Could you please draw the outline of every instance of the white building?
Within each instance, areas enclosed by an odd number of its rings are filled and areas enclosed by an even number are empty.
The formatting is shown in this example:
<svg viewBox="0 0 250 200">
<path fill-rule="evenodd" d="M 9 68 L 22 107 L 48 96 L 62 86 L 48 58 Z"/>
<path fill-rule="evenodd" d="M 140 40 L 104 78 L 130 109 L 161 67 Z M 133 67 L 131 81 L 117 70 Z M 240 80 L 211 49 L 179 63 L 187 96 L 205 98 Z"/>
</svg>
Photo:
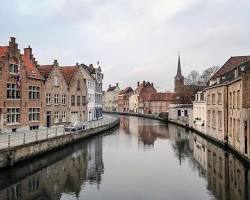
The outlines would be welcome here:
<svg viewBox="0 0 250 200">
<path fill-rule="evenodd" d="M 174 122 L 177 123 L 187 126 L 191 126 L 192 125 L 193 113 L 192 115 L 193 109 L 193 105 L 191 104 L 170 104 L 169 107 L 169 120 Z"/>
<path fill-rule="evenodd" d="M 119 87 L 118 83 L 114 86 L 109 85 L 109 87 L 105 93 L 104 94 L 104 98 L 103 96 L 104 100 L 103 102 L 104 104 L 104 110 L 107 111 L 118 111 L 118 95 L 121 91 L 121 89 Z"/>
<path fill-rule="evenodd" d="M 101 69 L 98 61 L 98 64 L 95 68 L 92 64 L 89 66 L 87 66 L 83 64 L 81 64 L 82 73 L 86 80 L 87 90 L 87 94 L 88 100 L 87 109 L 88 117 L 87 115 L 88 121 L 98 120 L 96 119 L 102 118 L 102 85 L 103 75 L 101 71 Z"/>
<path fill-rule="evenodd" d="M 197 130 L 202 131 L 200 132 L 206 133 L 206 115 L 207 117 L 206 110 L 206 96 L 205 91 L 199 91 L 195 96 L 195 101 L 193 101 L 193 122 L 192 126 Z"/>
</svg>

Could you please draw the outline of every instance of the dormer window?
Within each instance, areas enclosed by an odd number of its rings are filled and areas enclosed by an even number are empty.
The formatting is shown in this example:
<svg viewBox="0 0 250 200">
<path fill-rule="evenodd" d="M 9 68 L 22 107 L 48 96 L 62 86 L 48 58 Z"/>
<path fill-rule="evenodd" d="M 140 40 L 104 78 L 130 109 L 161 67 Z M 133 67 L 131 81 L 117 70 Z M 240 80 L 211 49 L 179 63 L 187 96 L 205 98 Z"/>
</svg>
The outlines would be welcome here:
<svg viewBox="0 0 250 200">
<path fill-rule="evenodd" d="M 218 77 L 217 80 L 217 84 L 220 84 L 220 77 Z"/>
<path fill-rule="evenodd" d="M 12 74 L 17 74 L 18 72 L 18 65 L 16 64 L 10 64 L 9 67 L 9 72 Z"/>
</svg>

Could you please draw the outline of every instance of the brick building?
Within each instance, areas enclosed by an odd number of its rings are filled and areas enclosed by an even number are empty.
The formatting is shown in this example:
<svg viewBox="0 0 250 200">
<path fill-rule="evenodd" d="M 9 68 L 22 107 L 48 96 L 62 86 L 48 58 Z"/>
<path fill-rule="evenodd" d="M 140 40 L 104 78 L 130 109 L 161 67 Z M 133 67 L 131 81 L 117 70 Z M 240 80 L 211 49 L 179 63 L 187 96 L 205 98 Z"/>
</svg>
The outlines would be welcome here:
<svg viewBox="0 0 250 200">
<path fill-rule="evenodd" d="M 68 110 L 68 86 L 58 64 L 57 60 L 56 59 L 52 65 L 42 65 L 38 67 L 39 70 L 45 79 L 45 117 L 46 125 L 47 127 L 54 126 L 60 124 L 65 123 L 69 121 Z"/>
<path fill-rule="evenodd" d="M 104 91 L 103 100 L 103 104 L 104 110 L 109 111 L 118 111 L 118 95 L 121 91 L 121 89 L 119 87 L 118 83 L 114 86 L 109 85 L 109 87 L 105 93 Z"/>
<path fill-rule="evenodd" d="M 13 132 L 19 130 L 36 129 L 44 125 L 44 90 L 43 79 L 41 75 L 37 69 L 37 63 L 32 53 L 31 47 L 24 49 L 24 55 L 21 54 L 17 44 L 14 37 L 12 36 L 8 46 L 0 46 L 0 83 L 1 87 L 0 94 L 0 128 L 2 131 Z"/>
<path fill-rule="evenodd" d="M 207 133 L 220 140 L 227 142 L 235 149 L 249 157 L 250 157 L 249 147 L 250 141 L 249 137 L 250 133 L 250 98 L 249 94 L 250 74 L 250 56 L 237 56 L 235 57 L 231 57 L 213 76 L 210 81 L 210 86 L 206 88 L 207 102 Z"/>
<path fill-rule="evenodd" d="M 131 87 L 127 87 L 118 94 L 118 111 L 121 112 L 129 112 L 129 99 L 130 97 L 133 93 L 134 92 L 132 88 Z"/>
<path fill-rule="evenodd" d="M 86 100 L 87 92 L 86 79 L 83 78 L 80 67 L 78 66 L 61 66 L 60 69 L 68 86 L 68 118 L 70 122 L 73 122 L 78 121 L 82 121 L 82 122 L 87 120 L 87 98 Z"/>
<path fill-rule="evenodd" d="M 175 93 L 170 92 L 166 92 L 164 93 L 160 93 L 152 94 L 145 99 L 145 107 L 147 111 L 148 109 L 148 114 L 151 114 L 158 115 L 162 113 L 167 113 L 169 108 L 169 106 L 170 104 L 175 102 Z"/>
</svg>

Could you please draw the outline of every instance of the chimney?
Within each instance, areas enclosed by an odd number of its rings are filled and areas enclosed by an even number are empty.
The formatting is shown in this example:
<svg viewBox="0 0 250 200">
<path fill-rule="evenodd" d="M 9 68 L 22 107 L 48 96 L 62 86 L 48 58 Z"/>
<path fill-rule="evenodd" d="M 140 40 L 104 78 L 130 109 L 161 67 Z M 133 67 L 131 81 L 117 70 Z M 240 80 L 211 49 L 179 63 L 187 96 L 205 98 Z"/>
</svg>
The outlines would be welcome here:
<svg viewBox="0 0 250 200">
<path fill-rule="evenodd" d="M 109 84 L 109 89 L 111 86 L 111 84 Z"/>
<path fill-rule="evenodd" d="M 79 67 L 79 63 L 76 63 L 76 66 Z"/>
<path fill-rule="evenodd" d="M 59 64 L 57 60 L 55 59 L 53 63 L 54 66 L 59 66 Z"/>
<path fill-rule="evenodd" d="M 143 84 L 143 86 L 145 86 L 145 82 L 146 83 L 144 79 Z"/>
<path fill-rule="evenodd" d="M 10 43 L 14 44 L 16 41 L 15 42 L 16 38 L 14 37 L 10 37 Z"/>
<path fill-rule="evenodd" d="M 153 81 L 151 85 L 152 85 L 152 88 L 154 86 Z"/>
<path fill-rule="evenodd" d="M 32 61 L 33 58 L 32 49 L 29 45 L 28 48 L 24 48 L 24 53 L 25 57 L 29 57 Z"/>
<path fill-rule="evenodd" d="M 118 83 L 116 83 L 116 87 L 118 87 Z"/>
<path fill-rule="evenodd" d="M 140 83 L 138 80 L 137 85 L 138 88 L 140 84 Z"/>
</svg>

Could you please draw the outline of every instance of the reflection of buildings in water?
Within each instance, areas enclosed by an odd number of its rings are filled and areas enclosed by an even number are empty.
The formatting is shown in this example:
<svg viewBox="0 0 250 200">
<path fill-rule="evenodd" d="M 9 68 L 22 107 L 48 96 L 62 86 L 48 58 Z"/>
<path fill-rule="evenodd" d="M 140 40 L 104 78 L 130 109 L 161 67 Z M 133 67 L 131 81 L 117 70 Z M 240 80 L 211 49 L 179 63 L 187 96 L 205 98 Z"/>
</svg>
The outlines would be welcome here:
<svg viewBox="0 0 250 200">
<path fill-rule="evenodd" d="M 207 152 L 207 175 L 208 189 L 213 193 L 216 198 L 223 200 L 245 200 L 249 198 L 248 183 L 248 170 L 244 168 L 243 164 L 233 155 L 227 153 L 222 149 L 215 145 L 211 143 L 207 142 L 203 139 L 203 144 Z M 206 161 L 202 161 L 205 157 L 205 155 L 199 155 L 199 159 L 203 165 Z M 197 151 L 201 153 L 199 147 Z"/>
<path fill-rule="evenodd" d="M 129 134 L 129 129 L 130 123 L 129 122 L 129 118 L 125 116 L 121 116 L 120 119 L 120 128 L 121 128 L 126 132 L 124 133 Z"/>
<path fill-rule="evenodd" d="M 205 171 L 207 171 L 207 141 L 203 138 L 199 136 L 194 134 L 190 134 L 190 138 L 193 138 L 193 156 L 194 158 Z"/>
<path fill-rule="evenodd" d="M 173 149 L 176 155 L 176 156 L 179 160 L 180 166 L 183 159 L 191 154 L 191 150 L 189 148 L 189 136 L 187 132 L 182 127 L 178 127 L 174 125 L 170 124 L 169 125 L 169 137 L 173 143 L 172 142 Z"/>
<path fill-rule="evenodd" d="M 169 137 L 168 128 L 164 125 L 165 126 L 157 125 L 158 126 L 152 125 L 145 125 L 141 126 L 138 126 L 138 131 L 139 135 L 138 137 L 139 143 L 143 143 L 145 145 L 154 145 L 154 143 L 157 138 L 162 139 L 168 139 Z"/>
<path fill-rule="evenodd" d="M 101 137 L 97 137 L 90 141 L 90 145 L 86 145 L 84 142 L 84 145 L 80 145 L 78 149 L 72 154 L 52 164 L 45 168 L 43 168 L 38 171 L 37 170 L 33 173 L 27 177 L 19 180 L 17 184 L 13 184 L 4 189 L 0 191 L 0 200 L 37 200 L 41 199 L 52 200 L 56 200 L 61 198 L 61 193 L 67 193 L 72 194 L 78 197 L 81 190 L 81 187 L 86 180 L 86 179 L 90 179 L 91 184 L 95 182 L 99 184 L 101 180 L 101 174 L 103 173 L 102 150 L 102 141 Z M 43 162 L 47 162 L 45 157 Z M 31 169 L 32 169 L 32 166 L 27 166 Z"/>
<path fill-rule="evenodd" d="M 102 158 L 102 138 L 100 137 L 98 137 L 93 140 L 89 141 L 87 146 L 88 158 L 86 175 L 87 179 L 91 184 L 93 183 L 97 183 L 97 184 L 98 189 L 101 182 L 101 176 L 104 172 L 104 166 Z"/>
</svg>

